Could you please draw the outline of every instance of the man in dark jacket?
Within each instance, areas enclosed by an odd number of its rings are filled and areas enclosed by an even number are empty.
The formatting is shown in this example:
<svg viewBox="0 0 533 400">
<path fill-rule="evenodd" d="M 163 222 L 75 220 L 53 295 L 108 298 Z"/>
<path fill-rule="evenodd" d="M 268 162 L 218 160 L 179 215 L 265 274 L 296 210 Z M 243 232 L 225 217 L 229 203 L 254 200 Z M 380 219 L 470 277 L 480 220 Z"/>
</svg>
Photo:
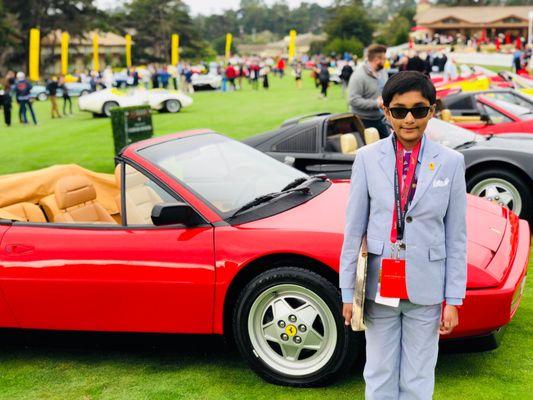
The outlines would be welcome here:
<svg viewBox="0 0 533 400">
<path fill-rule="evenodd" d="M 49 81 L 46 87 L 47 91 L 48 91 L 51 104 L 51 115 L 52 119 L 55 118 L 60 118 L 60 115 L 58 110 L 57 97 L 57 91 L 59 87 L 56 77 L 52 77 Z"/>
<path fill-rule="evenodd" d="M 327 91 L 329 84 L 330 76 L 327 62 L 322 62 L 319 68 L 318 73 L 318 78 L 321 88 L 321 94 L 322 98 L 326 98 L 327 96 Z"/>
<path fill-rule="evenodd" d="M 38 124 L 36 118 L 32 105 L 30 101 L 30 94 L 32 87 L 31 83 L 25 79 L 25 75 L 23 72 L 19 71 L 16 76 L 15 87 L 15 93 L 16 99 L 19 104 L 19 114 L 22 124 L 27 124 L 28 123 L 26 114 L 26 110 L 29 109 L 31 115 L 33 120 L 34 124 Z"/>
</svg>

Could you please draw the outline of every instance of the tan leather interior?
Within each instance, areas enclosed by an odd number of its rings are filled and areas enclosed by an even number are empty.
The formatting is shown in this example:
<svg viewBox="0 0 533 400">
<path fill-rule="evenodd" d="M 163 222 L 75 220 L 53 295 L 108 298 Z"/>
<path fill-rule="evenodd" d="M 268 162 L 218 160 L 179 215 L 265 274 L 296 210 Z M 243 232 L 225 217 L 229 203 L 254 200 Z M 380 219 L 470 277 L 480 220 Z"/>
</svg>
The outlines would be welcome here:
<svg viewBox="0 0 533 400">
<path fill-rule="evenodd" d="M 450 122 L 452 119 L 452 115 L 450 110 L 448 109 L 442 109 L 440 115 L 441 119 L 446 122 Z"/>
<path fill-rule="evenodd" d="M 43 209 L 48 221 L 55 221 L 55 218 L 59 215 L 61 211 L 57 205 L 54 194 L 52 194 L 47 196 L 40 199 L 39 204 L 42 209 Z"/>
<path fill-rule="evenodd" d="M 8 206 L 3 208 L 3 210 L 16 216 L 20 218 L 20 220 L 27 222 L 45 223 L 47 222 L 44 214 L 42 210 L 35 204 L 27 202 L 23 202 Z"/>
<path fill-rule="evenodd" d="M 126 184 L 125 192 L 126 214 L 128 224 L 133 224 L 152 225 L 151 214 L 154 205 L 164 202 L 159 195 L 150 187 L 146 185 L 148 178 L 130 166 L 126 166 Z M 121 178 L 120 169 L 121 163 L 115 168 L 115 177 L 118 187 L 121 188 Z M 120 210 L 121 205 L 120 196 L 116 196 L 117 206 Z"/>
<path fill-rule="evenodd" d="M 358 144 L 355 135 L 350 133 L 345 133 L 347 134 L 343 134 L 340 136 L 340 140 L 341 152 L 344 154 L 355 154 L 357 150 L 358 146 Z"/>
<path fill-rule="evenodd" d="M 61 212 L 54 218 L 54 222 L 71 223 L 100 223 L 117 224 L 111 216 L 96 200 L 96 191 L 91 181 L 87 178 L 81 175 L 64 177 L 58 180 L 55 187 L 55 200 Z"/>
<path fill-rule="evenodd" d="M 379 133 L 377 129 L 372 127 L 370 128 L 366 128 L 364 131 L 365 144 L 368 145 L 377 141 L 380 140 Z"/>
</svg>

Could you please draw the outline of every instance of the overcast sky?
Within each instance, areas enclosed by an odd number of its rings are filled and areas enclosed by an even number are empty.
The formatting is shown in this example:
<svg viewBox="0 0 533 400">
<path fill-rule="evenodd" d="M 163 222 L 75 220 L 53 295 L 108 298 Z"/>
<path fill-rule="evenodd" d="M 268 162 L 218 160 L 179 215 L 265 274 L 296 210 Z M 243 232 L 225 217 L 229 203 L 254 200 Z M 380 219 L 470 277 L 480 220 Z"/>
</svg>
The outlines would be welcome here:
<svg viewBox="0 0 533 400">
<path fill-rule="evenodd" d="M 219 13 L 222 11 L 233 8 L 234 9 L 238 7 L 240 3 L 240 0 L 183 0 L 190 8 L 192 14 L 195 15 L 200 14 L 207 15 L 215 13 Z M 96 0 L 96 4 L 101 8 L 108 8 L 116 6 L 119 3 L 124 3 L 124 0 Z M 315 3 L 325 6 L 332 4 L 332 0 L 303 0 L 308 3 Z M 284 0 L 291 8 L 296 7 L 303 1 L 301 0 Z M 266 4 L 272 4 L 277 0 L 265 0 Z"/>
</svg>

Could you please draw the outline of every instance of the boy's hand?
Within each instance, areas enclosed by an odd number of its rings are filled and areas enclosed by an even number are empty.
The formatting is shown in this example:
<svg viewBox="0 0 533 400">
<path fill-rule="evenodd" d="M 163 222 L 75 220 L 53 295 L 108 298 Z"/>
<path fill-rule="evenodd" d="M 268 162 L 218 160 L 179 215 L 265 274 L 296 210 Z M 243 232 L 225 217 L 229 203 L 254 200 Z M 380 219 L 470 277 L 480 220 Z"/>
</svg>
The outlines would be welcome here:
<svg viewBox="0 0 533 400">
<path fill-rule="evenodd" d="M 450 305 L 445 305 L 440 325 L 439 334 L 443 335 L 447 335 L 451 333 L 456 326 L 457 326 L 459 322 L 458 317 L 458 310 L 456 306 Z"/>
<path fill-rule="evenodd" d="M 343 308 L 342 313 L 345 321 L 345 325 L 348 326 L 351 324 L 352 314 L 352 303 L 343 303 Z"/>
</svg>

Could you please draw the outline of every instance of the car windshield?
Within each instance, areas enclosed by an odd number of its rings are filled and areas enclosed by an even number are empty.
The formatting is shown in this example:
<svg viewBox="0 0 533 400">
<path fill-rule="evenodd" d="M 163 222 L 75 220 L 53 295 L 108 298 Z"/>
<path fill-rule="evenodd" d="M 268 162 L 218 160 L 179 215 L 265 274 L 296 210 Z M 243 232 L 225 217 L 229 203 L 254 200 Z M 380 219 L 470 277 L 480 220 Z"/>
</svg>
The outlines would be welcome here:
<svg viewBox="0 0 533 400">
<path fill-rule="evenodd" d="M 266 155 L 244 144 L 215 133 L 206 133 L 168 141 L 139 150 L 140 155 L 167 172 L 171 176 L 185 184 L 200 196 L 223 213 L 228 215 L 250 201 L 260 196 L 279 191 L 297 178 L 306 178 L 307 175 Z"/>
<path fill-rule="evenodd" d="M 515 104 L 510 103 L 506 101 L 497 99 L 490 99 L 489 101 L 508 112 L 519 117 L 528 119 L 527 116 L 532 114 L 532 110 L 528 108 Z"/>
<path fill-rule="evenodd" d="M 430 140 L 434 141 L 451 148 L 455 148 L 463 144 L 476 140 L 476 134 L 468 130 L 452 124 L 448 123 L 436 118 L 432 118 L 429 122 L 426 128 L 426 132 L 429 136 Z"/>
</svg>

